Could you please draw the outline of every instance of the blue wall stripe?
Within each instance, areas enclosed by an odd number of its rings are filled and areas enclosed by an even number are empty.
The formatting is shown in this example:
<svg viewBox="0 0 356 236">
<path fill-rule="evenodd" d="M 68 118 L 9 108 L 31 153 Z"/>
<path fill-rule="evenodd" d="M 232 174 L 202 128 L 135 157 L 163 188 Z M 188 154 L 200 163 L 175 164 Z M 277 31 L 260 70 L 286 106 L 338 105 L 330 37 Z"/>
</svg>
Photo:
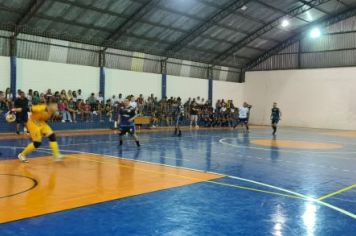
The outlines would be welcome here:
<svg viewBox="0 0 356 236">
<path fill-rule="evenodd" d="M 105 76 L 106 78 L 105 73 L 105 69 L 102 65 L 100 68 L 100 80 L 99 89 L 105 99 Z"/>
<path fill-rule="evenodd" d="M 10 88 L 13 98 L 16 98 L 17 92 L 17 85 L 16 87 L 17 79 L 17 63 L 16 65 L 17 60 L 16 56 L 11 56 L 10 59 Z"/>
<path fill-rule="evenodd" d="M 213 99 L 213 80 L 211 79 L 209 79 L 208 92 L 208 99 L 210 102 L 214 102 L 212 101 Z"/>
<path fill-rule="evenodd" d="M 167 76 L 166 74 L 162 74 L 162 84 L 161 82 L 162 90 L 162 98 L 167 96 Z"/>
</svg>

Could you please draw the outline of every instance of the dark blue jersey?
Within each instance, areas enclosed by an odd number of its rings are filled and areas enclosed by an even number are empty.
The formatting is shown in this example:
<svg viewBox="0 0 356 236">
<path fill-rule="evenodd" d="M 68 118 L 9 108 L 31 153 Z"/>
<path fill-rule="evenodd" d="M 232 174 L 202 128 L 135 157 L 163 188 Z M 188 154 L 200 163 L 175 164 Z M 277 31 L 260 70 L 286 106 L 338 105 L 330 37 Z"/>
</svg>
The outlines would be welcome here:
<svg viewBox="0 0 356 236">
<path fill-rule="evenodd" d="M 281 114 L 279 108 L 272 108 L 271 117 L 271 119 L 278 120 L 280 119 Z"/>
<path fill-rule="evenodd" d="M 131 107 L 125 108 L 121 108 L 119 112 L 121 123 L 120 121 L 120 126 L 134 126 L 134 121 L 130 121 L 136 114 L 135 108 Z"/>
</svg>

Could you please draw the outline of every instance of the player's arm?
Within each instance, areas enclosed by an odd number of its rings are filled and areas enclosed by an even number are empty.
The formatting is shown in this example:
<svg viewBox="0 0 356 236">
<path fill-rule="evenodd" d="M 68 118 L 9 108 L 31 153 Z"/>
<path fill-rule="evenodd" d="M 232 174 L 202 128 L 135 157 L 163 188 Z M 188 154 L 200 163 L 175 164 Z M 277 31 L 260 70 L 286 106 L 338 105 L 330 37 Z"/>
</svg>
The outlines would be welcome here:
<svg viewBox="0 0 356 236">
<path fill-rule="evenodd" d="M 135 111 L 135 115 L 131 118 L 130 117 L 129 122 L 133 122 L 137 117 L 138 115 Z"/>
<path fill-rule="evenodd" d="M 120 125 L 121 121 L 121 115 L 119 111 L 118 115 L 117 124 Z"/>
<path fill-rule="evenodd" d="M 14 108 L 11 109 L 11 112 L 22 112 L 22 108 L 19 108 L 20 105 L 19 104 L 17 100 L 15 100 L 14 104 Z"/>
</svg>

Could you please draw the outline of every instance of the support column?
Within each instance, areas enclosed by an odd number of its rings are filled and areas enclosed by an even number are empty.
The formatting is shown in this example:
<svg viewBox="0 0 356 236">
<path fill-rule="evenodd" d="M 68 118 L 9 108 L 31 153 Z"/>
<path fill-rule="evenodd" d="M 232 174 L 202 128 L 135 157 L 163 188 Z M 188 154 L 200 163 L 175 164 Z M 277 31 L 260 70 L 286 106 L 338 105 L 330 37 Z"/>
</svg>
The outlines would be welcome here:
<svg viewBox="0 0 356 236">
<path fill-rule="evenodd" d="M 167 96 L 167 64 L 166 60 L 162 60 L 161 63 L 161 69 L 162 79 L 161 84 L 162 98 Z"/>
<path fill-rule="evenodd" d="M 17 48 L 16 37 L 11 37 L 10 42 L 10 87 L 11 93 L 14 99 L 16 98 L 17 94 L 17 61 L 16 54 Z"/>
<path fill-rule="evenodd" d="M 105 53 L 104 51 L 100 51 L 99 54 L 99 63 L 100 71 L 99 90 L 100 92 L 104 98 L 105 100 L 105 77 L 106 79 L 105 72 Z"/>
</svg>

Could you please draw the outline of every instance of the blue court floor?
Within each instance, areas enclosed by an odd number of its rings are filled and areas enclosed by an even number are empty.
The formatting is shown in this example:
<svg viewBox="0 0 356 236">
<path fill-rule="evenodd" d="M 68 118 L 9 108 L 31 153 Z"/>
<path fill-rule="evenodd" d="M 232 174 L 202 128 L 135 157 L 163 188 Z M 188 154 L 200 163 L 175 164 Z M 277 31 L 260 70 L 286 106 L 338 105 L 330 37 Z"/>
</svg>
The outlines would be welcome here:
<svg viewBox="0 0 356 236">
<path fill-rule="evenodd" d="M 114 135 L 63 137 L 59 138 L 59 145 L 64 153 L 91 153 L 146 162 L 223 174 L 226 177 L 210 182 L 205 182 L 92 205 L 0 225 L 0 236 L 15 235 L 147 235 L 272 235 L 280 236 L 309 235 L 356 236 L 356 135 L 345 136 L 333 131 L 303 129 L 281 128 L 274 141 L 268 128 L 254 128 L 248 133 L 238 130 L 208 130 L 184 132 L 181 138 L 175 137 L 169 132 L 141 133 L 142 147 L 137 149 L 134 142 L 128 138 L 123 147 L 118 147 L 118 137 Z M 337 144 L 342 148 L 328 149 L 305 149 L 301 146 L 291 147 L 272 147 L 254 144 L 254 140 L 271 140 L 271 142 L 282 140 L 310 143 Z M 29 140 L 0 141 L 1 160 L 15 158 L 20 149 L 28 144 Z M 46 142 L 33 156 L 49 155 Z"/>
</svg>

